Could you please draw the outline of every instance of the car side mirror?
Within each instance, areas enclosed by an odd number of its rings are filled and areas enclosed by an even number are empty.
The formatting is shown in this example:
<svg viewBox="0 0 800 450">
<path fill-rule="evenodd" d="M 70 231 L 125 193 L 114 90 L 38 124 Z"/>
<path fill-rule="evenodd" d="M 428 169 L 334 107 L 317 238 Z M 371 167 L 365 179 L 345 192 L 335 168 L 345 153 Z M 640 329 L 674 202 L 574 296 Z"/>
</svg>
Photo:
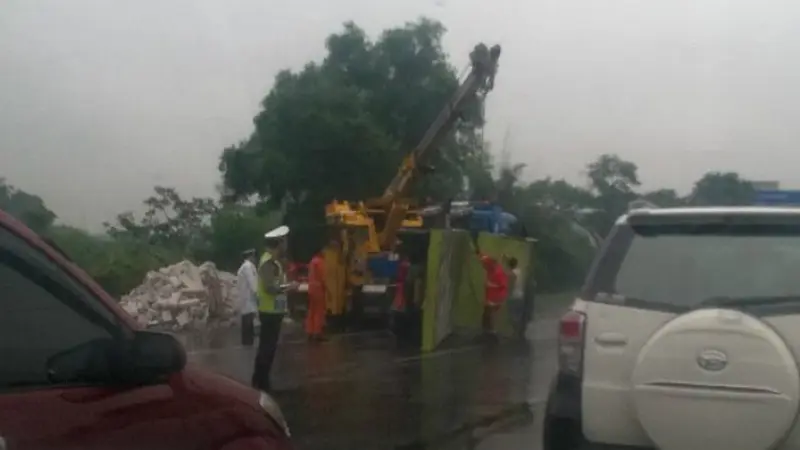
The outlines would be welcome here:
<svg viewBox="0 0 800 450">
<path fill-rule="evenodd" d="M 148 331 L 136 331 L 130 344 L 129 355 L 130 359 L 119 367 L 127 372 L 122 374 L 116 374 L 121 379 L 133 383 L 146 383 L 167 375 L 181 371 L 186 366 L 186 353 L 183 347 L 174 336 L 164 333 Z"/>
<path fill-rule="evenodd" d="M 48 377 L 52 383 L 77 382 L 111 385 L 130 385 L 151 383 L 183 369 L 186 363 L 186 354 L 181 344 L 172 336 L 168 334 L 148 331 L 136 331 L 131 339 L 97 339 L 59 353 L 48 359 L 47 364 Z"/>
</svg>

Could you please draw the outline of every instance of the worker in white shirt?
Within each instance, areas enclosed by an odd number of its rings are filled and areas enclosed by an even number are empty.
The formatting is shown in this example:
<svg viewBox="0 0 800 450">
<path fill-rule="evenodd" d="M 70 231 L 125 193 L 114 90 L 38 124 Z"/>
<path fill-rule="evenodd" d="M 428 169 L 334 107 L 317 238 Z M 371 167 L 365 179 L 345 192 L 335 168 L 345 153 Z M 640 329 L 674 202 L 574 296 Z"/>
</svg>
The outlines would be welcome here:
<svg viewBox="0 0 800 450">
<path fill-rule="evenodd" d="M 258 277 L 256 265 L 255 266 L 256 252 L 253 248 L 242 253 L 244 260 L 238 270 L 237 275 L 238 304 L 241 317 L 241 343 L 245 346 L 253 346 L 255 334 L 254 325 L 254 320 L 258 310 L 257 281 Z"/>
<path fill-rule="evenodd" d="M 514 329 L 515 337 L 521 340 L 525 340 L 525 333 L 529 318 L 529 308 L 528 308 L 525 290 L 525 280 L 517 258 L 509 256 L 506 260 L 508 270 L 509 286 L 509 290 L 508 309 Z"/>
</svg>

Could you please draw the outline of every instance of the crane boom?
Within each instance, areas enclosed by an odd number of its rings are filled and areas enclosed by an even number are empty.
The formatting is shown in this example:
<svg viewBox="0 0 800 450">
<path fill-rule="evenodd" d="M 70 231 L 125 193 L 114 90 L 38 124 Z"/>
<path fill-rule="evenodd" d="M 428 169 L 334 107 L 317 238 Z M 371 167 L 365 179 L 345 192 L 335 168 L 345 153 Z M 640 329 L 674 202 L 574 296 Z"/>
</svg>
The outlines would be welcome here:
<svg viewBox="0 0 800 450">
<path fill-rule="evenodd" d="M 424 134 L 418 145 L 405 156 L 397 173 L 378 199 L 354 202 L 333 200 L 325 208 L 326 221 L 331 227 L 331 235 L 325 258 L 330 263 L 330 270 L 326 269 L 327 278 L 326 288 L 330 298 L 331 310 L 340 315 L 346 308 L 346 299 L 369 282 L 386 278 L 381 275 L 376 276 L 367 263 L 372 257 L 382 257 L 395 250 L 399 230 L 403 227 L 423 227 L 423 219 L 419 212 L 411 209 L 412 201 L 407 198 L 410 184 L 418 173 L 420 162 L 434 150 L 452 129 L 457 119 L 461 116 L 464 106 L 478 95 L 484 94 L 493 88 L 497 64 L 502 49 L 496 45 L 489 49 L 485 44 L 477 44 L 470 54 L 470 72 Z"/>
<path fill-rule="evenodd" d="M 471 71 L 467 77 L 457 90 L 452 99 L 440 112 L 434 121 L 427 130 L 418 144 L 405 158 L 395 177 L 386 188 L 381 198 L 370 203 L 374 205 L 388 206 L 397 199 L 405 195 L 410 182 L 418 171 L 419 163 L 429 150 L 436 147 L 452 128 L 466 102 L 470 100 L 479 92 L 487 92 L 493 88 L 497 65 L 501 50 L 500 45 L 495 45 L 490 49 L 482 43 L 475 46 L 470 55 Z"/>
<path fill-rule="evenodd" d="M 419 170 L 419 163 L 431 149 L 435 148 L 451 130 L 456 120 L 461 114 L 463 106 L 478 93 L 486 93 L 494 87 L 494 79 L 501 50 L 497 44 L 490 49 L 482 43 L 475 46 L 470 55 L 471 69 L 470 73 L 457 90 L 450 102 L 448 102 L 428 129 L 417 146 L 405 157 L 396 175 L 389 184 L 380 198 L 367 202 L 368 207 L 383 210 L 385 215 L 382 230 L 377 233 L 377 246 L 383 250 L 389 250 L 395 247 L 397 233 L 406 218 L 410 208 L 409 203 L 405 198 L 411 181 Z"/>
</svg>

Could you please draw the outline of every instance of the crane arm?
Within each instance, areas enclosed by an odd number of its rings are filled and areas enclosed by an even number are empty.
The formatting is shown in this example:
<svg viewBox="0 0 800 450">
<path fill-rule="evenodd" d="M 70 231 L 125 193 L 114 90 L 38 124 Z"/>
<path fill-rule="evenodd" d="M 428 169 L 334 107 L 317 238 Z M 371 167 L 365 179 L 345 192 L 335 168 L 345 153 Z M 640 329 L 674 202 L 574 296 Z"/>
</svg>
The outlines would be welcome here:
<svg viewBox="0 0 800 450">
<path fill-rule="evenodd" d="M 493 87 L 497 64 L 502 49 L 497 44 L 490 49 L 484 44 L 477 44 L 470 55 L 471 72 L 457 90 L 452 99 L 442 110 L 427 130 L 418 144 L 404 159 L 396 175 L 385 190 L 381 198 L 373 203 L 381 206 L 388 207 L 398 199 L 405 196 L 410 182 L 415 176 L 418 170 L 420 160 L 432 149 L 436 147 L 449 132 L 460 115 L 462 107 L 479 92 L 489 92 Z"/>
</svg>

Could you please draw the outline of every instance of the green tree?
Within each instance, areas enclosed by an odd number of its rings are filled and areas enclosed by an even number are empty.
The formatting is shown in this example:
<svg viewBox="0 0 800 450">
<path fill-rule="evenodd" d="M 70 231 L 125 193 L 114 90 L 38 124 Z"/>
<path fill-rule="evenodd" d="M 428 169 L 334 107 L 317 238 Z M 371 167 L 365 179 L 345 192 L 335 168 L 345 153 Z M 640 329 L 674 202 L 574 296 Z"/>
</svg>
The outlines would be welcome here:
<svg viewBox="0 0 800 450">
<path fill-rule="evenodd" d="M 466 200 L 488 200 L 494 197 L 495 193 L 495 182 L 491 174 L 492 167 L 490 155 L 478 146 L 479 149 L 474 152 L 471 157 L 465 160 L 463 181 L 468 184 L 468 192 L 464 192 Z"/>
<path fill-rule="evenodd" d="M 648 192 L 642 195 L 643 199 L 654 204 L 659 207 L 677 207 L 685 204 L 685 199 L 681 198 L 674 189 L 660 189 Z"/>
<path fill-rule="evenodd" d="M 51 226 L 56 218 L 56 214 L 46 207 L 43 200 L 38 196 L 26 192 L 6 183 L 4 178 L 0 178 L 0 208 L 24 223 L 34 231 L 41 232 Z"/>
<path fill-rule="evenodd" d="M 197 260 L 212 260 L 221 270 L 235 271 L 242 260 L 242 252 L 251 248 L 258 248 L 263 242 L 263 237 L 266 232 L 280 224 L 282 218 L 280 212 L 274 211 L 265 215 L 258 215 L 255 207 L 236 204 L 231 204 L 221 208 L 212 216 L 207 234 L 207 246 L 196 254 Z"/>
<path fill-rule="evenodd" d="M 690 203 L 694 205 L 723 206 L 749 205 L 753 204 L 755 197 L 755 189 L 750 181 L 742 178 L 737 173 L 731 172 L 708 172 L 699 180 L 695 184 L 690 197 Z"/>
<path fill-rule="evenodd" d="M 184 251 L 188 255 L 207 244 L 207 235 L 211 219 L 216 212 L 218 207 L 212 199 L 196 197 L 185 201 L 175 189 L 156 185 L 154 195 L 144 200 L 147 210 L 139 221 L 132 213 L 126 212 L 118 215 L 115 224 L 105 224 L 108 234 L 114 237 L 123 237 L 137 239 L 152 245 L 158 245 Z"/>
<path fill-rule="evenodd" d="M 54 243 L 71 259 L 91 276 L 112 295 L 121 296 L 140 284 L 147 272 L 176 262 L 185 257 L 181 252 L 159 245 L 155 245 L 128 235 L 120 235 L 114 238 L 107 235 L 93 235 L 83 230 L 72 227 L 58 225 L 52 227 L 45 232 L 46 237 Z"/>
<path fill-rule="evenodd" d="M 589 190 L 574 185 L 564 180 L 554 180 L 550 178 L 546 178 L 530 183 L 526 188 L 531 200 L 542 207 L 564 212 L 574 212 L 582 209 L 595 207 L 595 198 Z"/>
<path fill-rule="evenodd" d="M 311 204 L 318 209 L 331 199 L 362 199 L 379 195 L 394 175 L 404 154 L 414 146 L 458 86 L 457 71 L 449 64 L 441 43 L 445 29 L 440 23 L 425 19 L 384 31 L 377 40 L 371 42 L 362 29 L 348 22 L 342 32 L 330 36 L 326 41 L 327 55 L 320 63 L 308 63 L 300 72 L 284 71 L 278 74 L 271 90 L 262 102 L 262 109 L 254 119 L 255 130 L 248 139 L 223 151 L 219 165 L 228 195 L 237 199 L 254 193 L 278 203 L 287 195 Z M 480 168 L 486 153 L 476 136 L 476 129 L 482 125 L 480 101 L 476 101 L 462 113 L 457 129 L 425 163 L 436 168 L 436 173 L 415 186 L 414 194 L 420 198 L 430 196 L 442 200 L 460 192 L 464 176 L 481 176 Z"/>
<path fill-rule="evenodd" d="M 587 175 L 591 186 L 599 196 L 610 195 L 621 193 L 632 193 L 640 184 L 637 173 L 638 169 L 635 163 L 623 160 L 618 155 L 610 154 L 603 154 L 587 166 Z"/>
<path fill-rule="evenodd" d="M 507 210 L 520 210 L 526 205 L 520 204 L 526 200 L 520 197 L 523 189 L 519 184 L 526 164 L 515 164 L 504 167 L 501 167 L 498 177 L 495 183 L 495 187 L 494 192 L 496 199 L 500 206 Z"/>
<path fill-rule="evenodd" d="M 588 223 L 600 236 L 605 236 L 611 228 L 618 217 L 626 212 L 630 203 L 638 197 L 634 190 L 640 185 L 637 172 L 638 168 L 635 163 L 621 159 L 618 155 L 604 154 L 587 166 L 587 175 L 591 189 L 595 196 L 594 207 L 597 211 L 586 219 Z"/>
</svg>

